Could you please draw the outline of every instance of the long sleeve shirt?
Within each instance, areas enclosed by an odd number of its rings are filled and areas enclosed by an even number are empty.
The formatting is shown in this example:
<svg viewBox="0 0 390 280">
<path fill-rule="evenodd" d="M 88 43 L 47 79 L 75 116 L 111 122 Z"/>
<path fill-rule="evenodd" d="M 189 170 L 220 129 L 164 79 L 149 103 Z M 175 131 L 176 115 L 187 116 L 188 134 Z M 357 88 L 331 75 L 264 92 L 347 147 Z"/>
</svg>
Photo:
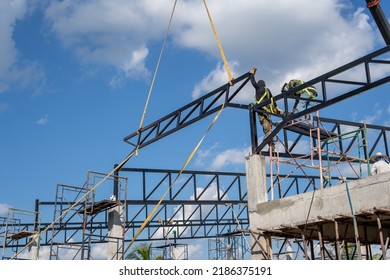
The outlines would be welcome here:
<svg viewBox="0 0 390 280">
<path fill-rule="evenodd" d="M 382 173 L 386 172 L 390 172 L 390 164 L 389 164 L 382 160 L 379 160 L 372 165 L 371 170 L 371 175 L 381 174 Z"/>
<path fill-rule="evenodd" d="M 256 101 L 260 100 L 263 96 L 265 94 L 265 90 L 266 90 L 265 84 L 263 80 L 259 80 L 259 82 L 256 82 L 254 75 L 251 75 L 251 82 L 252 84 L 255 89 L 256 95 L 255 97 Z"/>
</svg>

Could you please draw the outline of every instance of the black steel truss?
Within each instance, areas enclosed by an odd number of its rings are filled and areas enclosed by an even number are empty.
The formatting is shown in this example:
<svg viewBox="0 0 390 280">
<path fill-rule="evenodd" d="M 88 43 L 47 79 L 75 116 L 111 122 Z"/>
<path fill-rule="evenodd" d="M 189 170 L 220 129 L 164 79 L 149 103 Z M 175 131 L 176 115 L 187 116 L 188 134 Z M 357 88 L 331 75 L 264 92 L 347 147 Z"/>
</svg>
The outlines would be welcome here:
<svg viewBox="0 0 390 280">
<path fill-rule="evenodd" d="M 213 238 L 231 232 L 237 229 L 248 229 L 249 224 L 247 208 L 247 194 L 245 173 L 231 172 L 184 171 L 181 180 L 173 186 L 171 192 L 161 204 L 146 227 L 144 233 L 138 237 L 136 241 L 165 240 L 172 237 L 175 230 L 177 240 L 183 240 L 197 238 Z M 166 190 L 180 171 L 174 170 L 130 168 L 121 168 L 118 173 L 123 177 L 128 177 L 130 182 L 129 197 L 123 205 L 126 205 L 125 242 L 130 241 L 157 203 L 156 197 Z M 81 252 L 85 242 L 83 235 L 83 222 L 78 213 L 84 208 L 81 203 L 66 219 L 59 221 L 53 230 L 46 231 L 41 238 L 41 246 L 51 246 L 55 237 L 56 244 L 65 244 L 69 246 L 79 246 Z M 277 184 L 277 178 L 274 181 L 280 197 L 301 193 L 313 190 L 311 182 L 318 181 L 318 176 L 308 176 L 291 174 L 282 184 Z M 94 244 L 107 242 L 108 222 L 107 210 L 88 222 L 88 229 L 91 237 L 89 243 Z M 71 205 L 66 201 L 42 201 L 36 200 L 36 208 L 41 212 L 49 212 L 55 209 L 65 209 Z M 9 248 L 16 248 L 23 247 L 29 240 L 25 238 L 14 244 L 10 244 Z M 41 230 L 47 228 L 51 223 L 50 216 L 40 224 Z M 34 224 L 21 222 L 20 226 L 27 230 L 33 229 Z"/>
<path fill-rule="evenodd" d="M 390 133 L 390 127 L 335 119 L 320 117 L 313 117 L 312 136 L 309 135 L 309 130 L 307 125 L 303 126 L 302 130 L 299 130 L 300 124 L 288 126 L 283 127 L 277 138 L 280 144 L 279 157 L 290 158 L 303 158 L 312 156 L 317 160 L 320 155 L 315 155 L 305 154 L 299 151 L 299 146 L 300 141 L 312 142 L 313 146 L 319 145 L 317 135 L 315 129 L 319 128 L 324 135 L 320 140 L 322 149 L 326 149 L 325 145 L 334 144 L 337 148 L 337 152 L 333 155 L 322 155 L 322 160 L 341 161 L 349 160 L 346 156 L 354 146 L 358 145 L 359 140 L 362 141 L 361 146 L 363 146 L 361 158 L 366 160 L 372 156 L 375 152 L 380 151 L 386 155 L 390 155 L 387 133 Z M 347 139 L 343 139 L 343 135 L 346 130 L 354 135 Z M 262 151 L 262 155 L 269 155 L 268 152 Z M 255 144 L 252 148 L 256 148 Z"/>
<path fill-rule="evenodd" d="M 275 102 L 281 100 L 284 105 L 284 117 L 279 116 L 280 121 L 271 133 L 259 143 L 258 139 L 257 128 L 256 114 L 263 111 L 260 109 L 270 103 L 268 101 L 264 101 L 257 105 L 233 103 L 234 99 L 248 82 L 251 74 L 249 72 L 236 79 L 233 87 L 228 83 L 213 91 L 199 98 L 177 110 L 125 137 L 124 141 L 139 148 L 142 148 L 219 111 L 223 106 L 242 109 L 249 111 L 252 148 L 252 153 L 260 153 L 270 141 L 276 137 L 278 133 L 294 120 L 303 116 L 325 108 L 369 90 L 384 84 L 390 81 L 390 75 L 378 78 L 373 75 L 372 70 L 373 66 L 381 66 L 390 64 L 390 60 L 384 56 L 390 51 L 390 45 L 309 81 L 302 85 L 274 97 Z M 309 86 L 315 86 L 319 89 L 319 95 L 315 106 L 300 112 L 289 113 L 289 101 L 295 101 L 299 97 L 294 97 L 294 93 Z M 349 71 L 357 71 L 357 69 L 364 71 L 364 77 L 351 79 L 339 78 L 349 73 Z M 339 93 L 332 92 L 329 88 L 336 85 L 343 87 L 339 89 Z M 288 157 L 292 155 L 288 147 L 282 156 Z M 386 72 L 390 73 L 390 69 Z"/>
<path fill-rule="evenodd" d="M 387 75 L 383 77 L 373 77 L 372 68 L 373 65 L 377 66 L 390 65 L 389 57 L 383 56 L 390 51 L 390 45 L 356 60 L 329 72 L 309 81 L 286 92 L 274 97 L 275 102 L 281 100 L 284 105 L 284 117 L 282 117 L 280 122 L 275 128 L 261 143 L 257 145 L 257 134 L 255 125 L 251 125 L 252 139 L 255 143 L 254 153 L 259 153 L 288 123 L 298 118 L 333 105 L 364 92 L 384 84 L 390 81 L 390 66 L 387 71 Z M 315 101 L 317 104 L 303 111 L 299 112 L 290 113 L 289 106 L 289 101 L 301 99 L 293 96 L 295 93 L 309 86 L 316 86 L 319 91 L 319 95 Z M 353 80 L 342 79 L 340 76 L 349 74 L 348 71 L 356 71 L 358 70 L 364 71 L 365 76 L 359 79 L 359 75 L 355 75 Z M 347 87 L 342 89 L 342 93 L 339 93 L 335 96 L 331 98 L 328 90 L 330 86 L 334 86 L 335 84 Z M 271 102 L 264 101 L 259 104 L 250 107 L 250 111 L 255 112 L 262 112 L 261 108 Z"/>
<path fill-rule="evenodd" d="M 183 128 L 217 112 L 224 106 L 237 108 L 248 109 L 248 104 L 239 104 L 231 102 L 250 79 L 250 74 L 247 73 L 234 80 L 234 86 L 238 87 L 231 93 L 232 86 L 228 83 L 209 93 L 197 99 L 177 110 L 171 113 L 127 136 L 123 140 L 128 143 L 139 148 L 142 148 Z"/>
</svg>

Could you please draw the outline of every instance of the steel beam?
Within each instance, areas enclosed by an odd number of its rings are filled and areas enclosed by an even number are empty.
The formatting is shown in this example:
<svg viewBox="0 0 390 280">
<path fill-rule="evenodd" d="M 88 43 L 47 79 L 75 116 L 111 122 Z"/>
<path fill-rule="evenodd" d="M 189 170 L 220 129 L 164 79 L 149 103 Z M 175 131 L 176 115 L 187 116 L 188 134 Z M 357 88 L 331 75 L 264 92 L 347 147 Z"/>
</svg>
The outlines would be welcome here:
<svg viewBox="0 0 390 280">
<path fill-rule="evenodd" d="M 128 143 L 139 148 L 140 149 L 175 132 L 219 111 L 223 106 L 244 109 L 248 108 L 248 104 L 242 104 L 232 103 L 233 100 L 250 79 L 250 75 L 249 72 L 237 78 L 234 85 L 238 87 L 231 93 L 232 86 L 228 83 L 205 95 L 199 98 L 171 113 L 127 136 L 123 140 Z"/>
<path fill-rule="evenodd" d="M 373 82 L 369 64 L 390 64 L 390 60 L 382 58 L 380 57 L 390 52 L 390 45 L 383 48 L 338 68 L 309 81 L 284 93 L 275 96 L 273 100 L 277 101 L 282 100 L 285 105 L 284 112 L 284 116 L 280 122 L 270 134 L 266 137 L 263 140 L 253 152 L 258 153 L 282 130 L 284 126 L 293 120 L 306 115 L 320 110 L 340 102 L 364 92 L 384 84 L 390 81 L 390 74 Z M 318 95 L 317 104 L 303 111 L 295 113 L 289 113 L 288 101 L 299 99 L 293 95 L 298 91 L 310 86 L 314 86 L 317 84 L 322 84 L 322 96 Z M 354 68 L 360 66 L 364 67 L 365 75 L 365 80 L 357 81 L 341 80 L 336 77 Z M 345 92 L 335 97 L 331 98 L 328 97 L 327 89 L 327 85 L 336 83 L 347 85 L 353 85 L 357 88 Z M 253 110 L 260 112 L 262 112 L 261 108 L 271 102 L 267 100 L 260 103 L 254 106 Z M 390 73 L 390 68 L 388 72 Z"/>
<path fill-rule="evenodd" d="M 390 45 L 390 28 L 389 23 L 380 4 L 380 0 L 366 0 L 367 6 L 370 11 L 371 14 L 384 40 L 387 45 Z"/>
</svg>

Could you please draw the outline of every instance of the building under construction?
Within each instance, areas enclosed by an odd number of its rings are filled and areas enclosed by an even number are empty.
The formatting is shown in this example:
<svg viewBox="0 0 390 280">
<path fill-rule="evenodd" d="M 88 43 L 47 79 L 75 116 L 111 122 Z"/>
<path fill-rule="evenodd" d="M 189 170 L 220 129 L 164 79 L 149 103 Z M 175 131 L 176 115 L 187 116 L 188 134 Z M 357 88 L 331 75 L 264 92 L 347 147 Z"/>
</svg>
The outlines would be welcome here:
<svg viewBox="0 0 390 280">
<path fill-rule="evenodd" d="M 252 73 L 248 72 L 211 92 L 124 137 L 124 141 L 134 148 L 122 162 L 114 165 L 114 169 L 107 173 L 88 171 L 84 182 L 77 186 L 58 184 L 53 192 L 53 201 L 35 200 L 35 210 L 9 209 L 8 216 L 0 217 L 0 241 L 3 259 L 39 259 L 46 250 L 48 259 L 94 259 L 97 248 L 107 251 L 107 258 L 117 260 L 126 258 L 132 249 L 143 242 L 153 242 L 151 251 L 164 259 L 188 259 L 188 241 L 195 239 L 208 240 L 209 259 L 370 259 L 388 259 L 390 243 L 390 172 L 371 176 L 372 157 L 378 150 L 390 156 L 388 139 L 390 127 L 340 120 L 323 116 L 321 110 L 379 87 L 390 81 L 390 75 L 377 76 L 376 68 L 390 67 L 390 31 L 388 22 L 378 2 L 367 0 L 371 12 L 386 43 L 385 47 L 322 75 L 274 97 L 275 101 L 284 104 L 282 115 L 274 114 L 275 126 L 270 134 L 259 137 L 257 116 L 270 101 L 265 100 L 255 105 L 237 103 L 236 98 L 243 89 L 249 86 Z M 130 168 L 125 165 L 137 151 L 214 114 L 214 123 L 223 109 L 242 110 L 248 117 L 252 152 L 246 156 L 246 173 L 185 170 L 186 163 L 181 170 L 165 169 Z M 314 106 L 299 112 L 291 112 L 290 104 L 298 99 L 294 94 L 308 87 L 314 87 L 319 91 Z M 365 74 L 348 79 L 354 71 Z M 275 149 L 268 150 L 269 141 L 275 142 Z M 302 121 L 302 116 L 310 116 Z M 389 69 L 381 73 L 390 73 Z"/>
</svg>

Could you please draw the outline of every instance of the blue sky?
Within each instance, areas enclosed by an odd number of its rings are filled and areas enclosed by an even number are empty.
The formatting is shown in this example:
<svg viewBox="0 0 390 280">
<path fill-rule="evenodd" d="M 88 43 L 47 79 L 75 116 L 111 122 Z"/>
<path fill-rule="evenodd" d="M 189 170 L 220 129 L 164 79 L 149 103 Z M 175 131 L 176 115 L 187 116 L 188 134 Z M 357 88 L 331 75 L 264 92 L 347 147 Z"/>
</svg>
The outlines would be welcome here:
<svg viewBox="0 0 390 280">
<path fill-rule="evenodd" d="M 88 170 L 108 172 L 130 152 L 133 147 L 122 141 L 123 137 L 137 130 L 174 1 L 162 0 L 131 1 L 77 0 L 54 1 L 46 0 L 1 0 L 0 5 L 0 128 L 0 216 L 5 215 L 8 206 L 33 210 L 35 198 L 45 201 L 54 201 L 56 184 L 83 185 Z M 257 1 L 209 0 L 208 5 L 227 58 L 236 78 L 254 66 L 258 68 L 256 77 L 264 79 L 273 93 L 277 94 L 284 82 L 294 77 L 308 80 L 382 47 L 384 43 L 363 0 L 358 1 L 336 0 Z M 202 1 L 198 0 L 179 0 L 176 9 L 167 43 L 157 76 L 144 124 L 150 123 L 218 87 L 228 82 Z M 229 109 L 223 113 L 187 169 L 206 170 L 245 171 L 244 157 L 250 145 L 249 124 L 246 112 Z M 180 169 L 188 156 L 209 125 L 209 118 L 145 148 L 125 166 L 131 167 Z M 322 116 L 386 125 L 390 125 L 390 103 L 386 97 L 389 85 L 351 99 L 325 110 Z M 241 103 L 252 103 L 253 90 L 249 85 L 238 98 Z M 385 14 L 390 15 L 390 3 L 380 1 Z"/>
</svg>

